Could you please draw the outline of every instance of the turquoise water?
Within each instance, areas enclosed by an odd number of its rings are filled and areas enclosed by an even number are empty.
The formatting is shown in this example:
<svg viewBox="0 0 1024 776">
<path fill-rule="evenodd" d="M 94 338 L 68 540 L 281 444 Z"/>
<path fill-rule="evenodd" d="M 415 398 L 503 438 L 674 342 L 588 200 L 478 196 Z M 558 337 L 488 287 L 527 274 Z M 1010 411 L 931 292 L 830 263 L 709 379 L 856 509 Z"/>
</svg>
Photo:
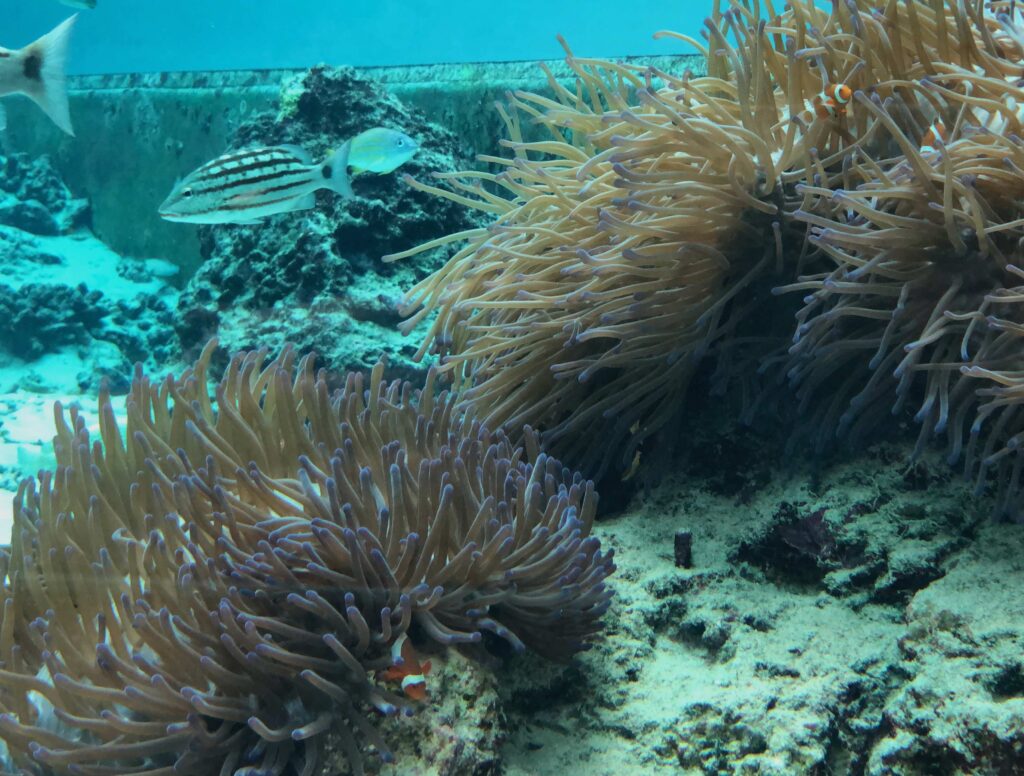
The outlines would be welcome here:
<svg viewBox="0 0 1024 776">
<path fill-rule="evenodd" d="M 644 0 L 630 3 L 626 11 L 619 2 L 555 3 L 538 0 L 510 3 L 383 1 L 370 4 L 313 0 L 277 3 L 234 0 L 175 2 L 99 0 L 97 7 L 80 18 L 79 34 L 90 42 L 79 49 L 68 67 L 71 73 L 105 73 L 299 67 L 321 62 L 362 66 L 558 58 L 561 51 L 554 39 L 558 33 L 571 37 L 573 46 L 597 56 L 677 53 L 679 44 L 651 41 L 652 32 L 665 26 L 696 34 L 707 11 L 703 3 Z M 0 7 L 5 45 L 25 43 L 75 10 L 51 0 L 4 0 Z"/>
<path fill-rule="evenodd" d="M 52 0 L 0 0 L 0 722 L 0 776 L 1024 776 L 1024 5 L 1008 0 L 789 0 L 433 2 L 106 0 L 79 11 Z M 707 59 L 659 29 L 698 37 L 712 29 Z"/>
</svg>

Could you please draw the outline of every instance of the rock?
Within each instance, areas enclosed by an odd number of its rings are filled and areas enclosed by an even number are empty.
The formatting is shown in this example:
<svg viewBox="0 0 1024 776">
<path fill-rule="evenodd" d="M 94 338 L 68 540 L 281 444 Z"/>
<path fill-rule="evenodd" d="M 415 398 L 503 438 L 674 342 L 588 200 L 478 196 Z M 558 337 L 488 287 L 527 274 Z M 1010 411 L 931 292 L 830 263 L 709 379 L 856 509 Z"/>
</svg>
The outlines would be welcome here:
<svg viewBox="0 0 1024 776">
<path fill-rule="evenodd" d="M 18 358 L 32 360 L 68 344 L 83 344 L 102 328 L 102 321 L 107 312 L 102 302 L 102 292 L 90 291 L 84 284 L 73 288 L 68 286 L 47 284 L 28 284 L 16 290 L 0 285 L 0 346 Z"/>
<path fill-rule="evenodd" d="M 0 192 L 5 192 L 14 199 L 25 204 L 28 208 L 22 208 L 22 221 L 33 229 L 0 217 L 0 223 L 10 224 L 34 233 L 47 235 L 65 233 L 88 226 L 91 215 L 88 200 L 75 198 L 54 169 L 48 156 L 32 158 L 25 154 L 14 153 L 7 156 L 0 155 Z M 49 220 L 43 219 L 40 214 L 44 212 L 50 216 Z M 47 231 L 36 231 L 41 228 Z M 4 207 L 0 205 L 0 213 Z"/>
<path fill-rule="evenodd" d="M 46 236 L 52 236 L 60 233 L 60 227 L 52 215 L 42 204 L 35 200 L 20 201 L 13 199 L 7 199 L 0 203 L 0 224 L 13 227 L 29 233 Z"/>
<path fill-rule="evenodd" d="M 384 265 L 379 257 L 475 224 L 465 209 L 447 200 L 419 193 L 401 180 L 403 172 L 426 179 L 433 170 L 452 171 L 461 166 L 458 141 L 452 133 L 425 118 L 352 69 L 316 67 L 284 86 L 281 114 L 260 116 L 239 127 L 234 146 L 293 144 L 307 149 L 314 158 L 322 158 L 348 138 L 375 125 L 400 128 L 420 143 L 418 155 L 394 174 L 359 176 L 352 181 L 356 197 L 346 201 L 328 192 L 318 192 L 317 210 L 274 216 L 255 226 L 226 225 L 202 228 L 201 243 L 205 262 L 180 297 L 178 332 L 185 354 L 194 354 L 213 332 L 229 350 L 268 345 L 272 350 L 291 340 L 302 351 L 315 350 L 330 369 L 370 368 L 382 352 L 388 355 L 391 374 L 411 376 L 424 368 L 414 361 L 416 336 L 407 341 L 398 333 L 397 299 L 443 255 Z"/>
<path fill-rule="evenodd" d="M 16 263 L 47 265 L 59 265 L 63 262 L 61 258 L 43 249 L 36 238 L 22 230 L 11 226 L 0 225 L 0 266 L 10 266 Z"/>
<path fill-rule="evenodd" d="M 165 282 L 175 268 L 158 260 L 143 261 L 123 259 L 83 230 L 71 236 L 63 233 L 83 225 L 88 203 L 73 197 L 45 158 L 31 160 L 22 155 L 0 156 L 0 384 L 30 392 L 77 391 L 94 392 L 105 378 L 115 394 L 126 391 L 134 360 L 162 370 L 177 362 L 177 348 L 172 311 L 177 295 Z"/>
</svg>

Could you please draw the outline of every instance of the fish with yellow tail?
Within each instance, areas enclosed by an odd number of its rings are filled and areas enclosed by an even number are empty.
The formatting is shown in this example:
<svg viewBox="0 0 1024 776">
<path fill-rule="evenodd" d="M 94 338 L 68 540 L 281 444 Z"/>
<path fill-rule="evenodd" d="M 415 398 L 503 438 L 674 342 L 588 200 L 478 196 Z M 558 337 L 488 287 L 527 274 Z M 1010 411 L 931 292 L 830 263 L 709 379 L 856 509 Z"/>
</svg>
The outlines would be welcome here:
<svg viewBox="0 0 1024 776">
<path fill-rule="evenodd" d="M 376 127 L 364 131 L 353 138 L 349 159 L 349 164 L 354 174 L 369 173 L 383 174 L 392 172 L 413 157 L 418 149 L 418 145 L 414 139 L 398 130 L 381 127 Z"/>
<path fill-rule="evenodd" d="M 315 204 L 315 191 L 327 188 L 347 199 L 353 196 L 347 169 L 352 141 L 347 142 L 321 162 L 315 164 L 304 149 L 293 146 L 257 148 L 226 154 L 203 165 L 176 184 L 158 210 L 160 216 L 168 221 L 201 224 L 254 223 L 270 215 L 312 209 Z"/>
<path fill-rule="evenodd" d="M 69 111 L 64 70 L 70 33 L 77 15 L 69 18 L 45 35 L 21 49 L 14 50 L 0 47 L 0 97 L 10 94 L 24 94 L 34 101 L 60 129 L 70 135 L 74 135 Z M 6 122 L 2 106 L 0 106 L 0 128 L 6 127 Z"/>
<path fill-rule="evenodd" d="M 377 678 L 386 681 L 399 682 L 404 693 L 413 700 L 424 701 L 427 697 L 426 677 L 432 668 L 430 660 L 421 662 L 406 635 L 402 634 L 392 645 L 392 666 L 380 672 Z"/>
</svg>

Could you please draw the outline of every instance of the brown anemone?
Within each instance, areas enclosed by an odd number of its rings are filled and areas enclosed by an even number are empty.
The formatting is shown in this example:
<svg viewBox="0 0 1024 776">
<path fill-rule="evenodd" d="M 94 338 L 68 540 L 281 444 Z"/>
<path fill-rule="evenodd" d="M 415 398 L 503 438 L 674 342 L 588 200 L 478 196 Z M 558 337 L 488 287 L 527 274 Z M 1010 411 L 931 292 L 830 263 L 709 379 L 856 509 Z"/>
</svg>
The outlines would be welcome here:
<svg viewBox="0 0 1024 776">
<path fill-rule="evenodd" d="M 101 440 L 91 440 L 79 411 L 56 408 L 58 469 L 20 488 L 0 646 L 1 734 L 19 766 L 76 774 L 315 774 L 324 740 L 330 733 L 357 774 L 366 748 L 391 757 L 371 718 L 413 708 L 376 679 L 374 671 L 393 665 L 392 646 L 404 634 L 444 646 L 481 641 L 484 633 L 561 660 L 588 645 L 610 600 L 605 580 L 614 567 L 589 534 L 596 501 L 592 485 L 531 446 L 525 450 L 459 412 L 448 394 L 435 395 L 431 376 L 421 392 L 402 382 L 384 383 L 382 363 L 369 376 L 350 374 L 341 390 L 329 392 L 326 375 L 288 351 L 267 364 L 265 351 L 236 355 L 211 396 L 206 383 L 212 342 L 195 366 L 180 377 L 153 384 L 138 370 L 127 401 L 127 429 L 121 433 L 108 395 L 101 396 Z"/>
</svg>

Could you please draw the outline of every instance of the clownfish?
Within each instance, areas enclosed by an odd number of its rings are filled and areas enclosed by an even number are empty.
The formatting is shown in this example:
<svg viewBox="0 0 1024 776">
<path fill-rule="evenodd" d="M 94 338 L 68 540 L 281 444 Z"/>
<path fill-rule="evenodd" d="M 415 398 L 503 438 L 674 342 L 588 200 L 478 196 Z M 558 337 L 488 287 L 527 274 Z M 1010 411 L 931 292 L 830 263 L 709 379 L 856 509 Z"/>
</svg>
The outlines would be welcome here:
<svg viewBox="0 0 1024 776">
<path fill-rule="evenodd" d="M 431 670 L 431 661 L 420 662 L 411 643 L 404 633 L 392 644 L 391 650 L 393 665 L 378 674 L 378 678 L 387 681 L 400 682 L 402 689 L 407 696 L 417 701 L 425 701 L 427 696 L 426 676 Z"/>
<path fill-rule="evenodd" d="M 828 85 L 815 97 L 813 102 L 815 114 L 819 119 L 834 119 L 845 115 L 847 106 L 852 98 L 853 92 L 851 88 L 845 84 Z"/>
<path fill-rule="evenodd" d="M 941 141 L 945 142 L 947 138 L 947 131 L 945 126 L 942 122 L 937 120 L 931 125 L 922 138 L 920 148 L 922 151 L 933 150 L 937 141 Z"/>
</svg>

